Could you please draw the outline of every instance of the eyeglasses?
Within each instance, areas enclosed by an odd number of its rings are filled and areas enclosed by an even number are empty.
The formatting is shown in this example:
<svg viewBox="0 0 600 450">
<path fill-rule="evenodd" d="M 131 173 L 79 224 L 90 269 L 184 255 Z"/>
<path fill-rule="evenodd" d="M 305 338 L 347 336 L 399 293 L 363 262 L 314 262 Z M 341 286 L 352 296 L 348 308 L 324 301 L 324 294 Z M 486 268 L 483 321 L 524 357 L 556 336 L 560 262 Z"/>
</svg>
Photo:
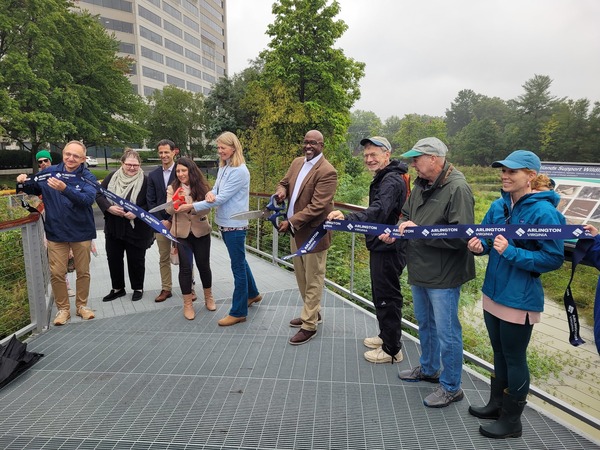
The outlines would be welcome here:
<svg viewBox="0 0 600 450">
<path fill-rule="evenodd" d="M 38 165 L 43 165 L 41 164 L 49 163 L 50 161 L 49 159 L 45 158 L 43 159 L 41 159 L 37 160 Z"/>
<path fill-rule="evenodd" d="M 140 166 L 140 164 L 132 164 L 124 163 L 122 164 L 128 168 L 133 169 L 139 168 Z"/>
<path fill-rule="evenodd" d="M 76 160 L 80 160 L 85 158 L 85 156 L 83 155 L 74 154 L 69 152 L 65 152 L 64 154 L 63 152 L 63 156 L 68 159 L 68 158 L 72 158 Z"/>
<path fill-rule="evenodd" d="M 305 140 L 301 143 L 305 146 L 308 145 L 313 146 L 313 147 L 324 143 L 314 140 Z"/>
</svg>

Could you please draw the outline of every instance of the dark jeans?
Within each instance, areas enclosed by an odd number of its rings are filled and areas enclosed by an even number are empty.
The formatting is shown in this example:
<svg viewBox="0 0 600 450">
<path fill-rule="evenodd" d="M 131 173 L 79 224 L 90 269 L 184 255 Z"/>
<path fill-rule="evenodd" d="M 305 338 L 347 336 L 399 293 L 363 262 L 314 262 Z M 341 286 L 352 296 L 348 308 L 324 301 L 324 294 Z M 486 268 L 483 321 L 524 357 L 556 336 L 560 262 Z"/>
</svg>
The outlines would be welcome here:
<svg viewBox="0 0 600 450">
<path fill-rule="evenodd" d="M 383 341 L 382 349 L 389 355 L 395 356 L 402 349 L 401 338 L 402 332 L 401 327 L 403 298 L 400 287 L 400 276 L 404 267 L 403 259 L 398 252 L 392 251 L 390 252 L 370 252 L 370 272 L 373 302 L 375 306 L 380 330 L 380 337 Z"/>
<path fill-rule="evenodd" d="M 516 396 L 526 396 L 529 390 L 530 376 L 527 361 L 527 357 L 526 353 L 532 332 L 533 326 L 527 321 L 524 325 L 507 322 L 494 316 L 486 311 L 484 311 L 484 317 L 494 354 L 494 366 L 496 379 L 507 383 L 508 387 L 509 393 Z"/>
<path fill-rule="evenodd" d="M 117 290 L 125 288 L 124 263 L 124 253 L 127 258 L 128 274 L 132 290 L 143 290 L 145 274 L 145 260 L 146 248 L 140 248 L 124 240 L 113 238 L 106 235 L 105 246 L 112 286 L 112 288 Z"/>
<path fill-rule="evenodd" d="M 195 259 L 199 272 L 203 288 L 207 289 L 212 287 L 212 274 L 210 266 L 210 251 L 211 243 L 210 234 L 198 238 L 191 234 L 186 238 L 179 238 L 180 243 L 178 244 L 179 258 L 180 262 L 179 267 L 179 283 L 183 295 L 191 294 L 193 277 L 193 260 Z"/>
</svg>

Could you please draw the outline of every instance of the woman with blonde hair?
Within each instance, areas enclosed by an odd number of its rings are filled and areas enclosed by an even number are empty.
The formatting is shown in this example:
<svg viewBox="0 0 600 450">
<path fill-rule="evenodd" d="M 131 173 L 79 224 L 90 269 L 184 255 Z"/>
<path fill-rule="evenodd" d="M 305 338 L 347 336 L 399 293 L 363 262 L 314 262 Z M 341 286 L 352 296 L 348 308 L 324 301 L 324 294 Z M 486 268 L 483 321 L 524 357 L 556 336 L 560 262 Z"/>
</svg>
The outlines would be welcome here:
<svg viewBox="0 0 600 450">
<path fill-rule="evenodd" d="M 231 219 L 232 214 L 248 210 L 249 204 L 249 193 L 250 175 L 245 163 L 241 143 L 235 134 L 230 132 L 224 132 L 216 139 L 218 152 L 220 159 L 220 165 L 214 187 L 206 195 L 204 200 L 196 202 L 191 205 L 183 205 L 179 208 L 185 212 L 193 210 L 198 212 L 216 208 L 215 222 L 218 226 L 230 257 L 234 281 L 234 289 L 231 308 L 228 315 L 218 321 L 219 326 L 229 326 L 246 321 L 249 305 L 260 301 L 262 297 L 259 293 L 251 270 L 246 260 L 245 247 L 245 240 L 248 228 L 248 221 Z"/>
</svg>

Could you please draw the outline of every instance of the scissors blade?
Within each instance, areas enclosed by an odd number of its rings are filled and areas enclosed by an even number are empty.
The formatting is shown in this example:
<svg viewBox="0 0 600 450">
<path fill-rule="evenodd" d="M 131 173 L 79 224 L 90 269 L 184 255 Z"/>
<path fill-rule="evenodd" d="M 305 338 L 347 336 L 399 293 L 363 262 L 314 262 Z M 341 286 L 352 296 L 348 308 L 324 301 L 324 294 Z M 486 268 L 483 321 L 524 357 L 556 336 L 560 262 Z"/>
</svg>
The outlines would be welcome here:
<svg viewBox="0 0 600 450">
<path fill-rule="evenodd" d="M 259 218 L 266 218 L 270 212 L 269 210 L 257 210 L 253 211 L 248 211 L 244 212 L 236 213 L 231 216 L 231 219 L 242 220 L 254 219 Z"/>
<path fill-rule="evenodd" d="M 164 203 L 153 208 L 149 210 L 149 213 L 152 213 L 160 211 L 165 209 L 173 205 L 173 201 L 169 201 L 169 202 Z"/>
</svg>

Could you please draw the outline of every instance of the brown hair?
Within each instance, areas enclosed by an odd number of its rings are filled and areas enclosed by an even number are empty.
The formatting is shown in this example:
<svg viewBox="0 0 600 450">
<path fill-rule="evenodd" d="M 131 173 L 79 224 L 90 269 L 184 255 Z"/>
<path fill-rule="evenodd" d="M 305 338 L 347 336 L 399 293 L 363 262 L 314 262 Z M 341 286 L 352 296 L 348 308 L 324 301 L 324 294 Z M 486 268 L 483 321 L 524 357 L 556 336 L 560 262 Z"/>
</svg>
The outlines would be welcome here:
<svg viewBox="0 0 600 450">
<path fill-rule="evenodd" d="M 531 186 L 532 190 L 545 191 L 552 190 L 554 187 L 554 182 L 547 175 L 543 174 L 538 174 L 535 179 L 531 182 Z"/>
<path fill-rule="evenodd" d="M 138 152 L 129 147 L 125 147 L 124 152 L 120 160 L 122 164 L 123 163 L 129 158 L 135 158 L 141 165 L 141 158 L 138 153 Z"/>
<path fill-rule="evenodd" d="M 187 168 L 188 170 L 190 193 L 193 201 L 199 201 L 204 200 L 206 193 L 211 189 L 206 179 L 193 160 L 187 157 L 182 157 L 175 161 L 175 172 L 178 164 Z M 177 176 L 171 184 L 175 192 L 181 185 L 181 182 Z"/>
</svg>

